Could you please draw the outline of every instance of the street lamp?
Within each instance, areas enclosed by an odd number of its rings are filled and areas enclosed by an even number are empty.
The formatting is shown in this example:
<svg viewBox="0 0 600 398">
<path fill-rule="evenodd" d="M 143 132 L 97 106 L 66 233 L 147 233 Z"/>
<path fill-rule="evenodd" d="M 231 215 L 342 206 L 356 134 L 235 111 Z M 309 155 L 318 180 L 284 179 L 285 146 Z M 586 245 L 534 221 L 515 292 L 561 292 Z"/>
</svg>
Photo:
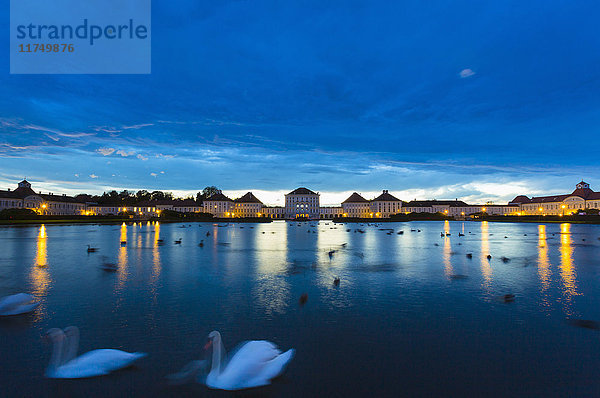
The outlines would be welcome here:
<svg viewBox="0 0 600 398">
<path fill-rule="evenodd" d="M 563 204 L 561 207 L 562 209 L 562 216 L 564 216 L 564 210 L 566 207 L 567 206 Z"/>
</svg>

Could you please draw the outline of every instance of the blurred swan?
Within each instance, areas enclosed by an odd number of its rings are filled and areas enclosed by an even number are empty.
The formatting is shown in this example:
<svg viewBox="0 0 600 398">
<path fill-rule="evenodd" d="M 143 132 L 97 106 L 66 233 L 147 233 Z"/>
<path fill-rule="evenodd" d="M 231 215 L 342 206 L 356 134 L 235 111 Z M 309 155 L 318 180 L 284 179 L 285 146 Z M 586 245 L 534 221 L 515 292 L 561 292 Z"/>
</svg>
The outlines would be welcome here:
<svg viewBox="0 0 600 398">
<path fill-rule="evenodd" d="M 39 306 L 40 303 L 34 301 L 34 296 L 24 293 L 18 293 L 18 294 L 7 296 L 1 299 L 0 300 L 0 316 L 6 316 L 22 314 L 27 313 L 32 311 Z"/>
<path fill-rule="evenodd" d="M 219 331 L 214 331 L 209 334 L 209 341 L 206 348 L 212 347 L 212 364 L 206 380 L 206 385 L 211 388 L 226 390 L 237 390 L 262 386 L 270 384 L 270 381 L 281 374 L 294 355 L 295 350 L 291 349 L 283 353 L 272 343 L 268 341 L 248 341 L 242 345 L 227 363 L 223 363 L 226 355 Z"/>
<path fill-rule="evenodd" d="M 45 336 L 53 342 L 53 349 L 49 365 L 45 372 L 46 377 L 53 378 L 84 378 L 105 375 L 113 371 L 127 367 L 137 360 L 147 355 L 146 353 L 130 353 L 114 349 L 99 349 L 90 351 L 76 358 L 78 349 L 79 339 L 79 329 L 73 325 L 62 330 L 57 328 L 49 329 Z"/>
</svg>

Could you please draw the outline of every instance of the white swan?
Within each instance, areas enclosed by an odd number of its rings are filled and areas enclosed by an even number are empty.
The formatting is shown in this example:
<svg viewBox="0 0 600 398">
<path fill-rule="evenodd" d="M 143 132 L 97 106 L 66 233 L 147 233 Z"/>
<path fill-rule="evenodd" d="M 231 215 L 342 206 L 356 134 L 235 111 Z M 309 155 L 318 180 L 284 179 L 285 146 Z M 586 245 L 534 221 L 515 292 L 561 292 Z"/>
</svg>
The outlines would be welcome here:
<svg viewBox="0 0 600 398">
<path fill-rule="evenodd" d="M 46 335 L 53 343 L 53 350 L 49 365 L 46 371 L 46 376 L 50 378 L 84 378 L 105 375 L 113 371 L 127 367 L 137 360 L 147 355 L 146 353 L 130 353 L 113 349 L 99 349 L 90 351 L 76 358 L 78 349 L 79 339 L 79 329 L 73 325 L 62 330 L 55 328 L 49 330 Z"/>
<path fill-rule="evenodd" d="M 0 299 L 0 316 L 6 316 L 22 314 L 27 313 L 32 311 L 39 306 L 40 302 L 34 302 L 34 296 L 24 293 L 19 293 L 14 295 L 3 297 L 5 298 Z"/>
<path fill-rule="evenodd" d="M 283 353 L 272 343 L 268 341 L 251 341 L 244 343 L 226 364 L 222 363 L 225 358 L 225 351 L 222 344 L 221 336 L 218 331 L 214 331 L 209 334 L 209 341 L 206 348 L 213 346 L 211 369 L 206 379 L 206 384 L 209 388 L 228 390 L 237 390 L 268 385 L 272 379 L 280 375 L 293 357 L 296 350 L 291 349 Z"/>
</svg>

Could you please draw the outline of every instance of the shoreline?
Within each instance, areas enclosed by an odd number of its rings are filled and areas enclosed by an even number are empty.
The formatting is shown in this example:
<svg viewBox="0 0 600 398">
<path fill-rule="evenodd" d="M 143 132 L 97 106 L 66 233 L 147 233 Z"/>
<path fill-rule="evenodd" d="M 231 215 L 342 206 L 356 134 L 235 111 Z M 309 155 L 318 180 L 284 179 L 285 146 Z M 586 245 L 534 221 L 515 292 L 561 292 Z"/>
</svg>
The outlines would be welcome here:
<svg viewBox="0 0 600 398">
<path fill-rule="evenodd" d="M 308 220 L 284 220 L 265 218 L 241 218 L 181 219 L 161 219 L 157 218 L 141 219 L 119 218 L 94 218 L 90 219 L 80 218 L 33 219 L 0 220 L 0 226 L 52 224 L 103 224 L 140 223 L 157 221 L 163 223 L 230 223 L 234 224 L 253 223 L 271 223 L 277 221 L 281 221 L 293 223 L 306 222 L 332 222 L 336 224 L 356 223 L 367 224 L 398 222 L 429 221 L 452 221 L 475 222 L 530 223 L 549 223 L 558 224 L 562 223 L 581 224 L 600 225 L 600 217 L 594 215 L 592 219 L 583 219 L 579 216 L 577 220 L 570 217 L 562 217 L 558 218 L 546 216 L 540 219 L 536 216 L 525 218 L 527 216 L 521 216 L 513 218 L 512 216 L 502 216 L 504 217 L 465 219 L 441 218 L 409 218 L 405 219 L 387 218 L 374 219 L 370 218 L 361 219 L 355 218 Z"/>
</svg>

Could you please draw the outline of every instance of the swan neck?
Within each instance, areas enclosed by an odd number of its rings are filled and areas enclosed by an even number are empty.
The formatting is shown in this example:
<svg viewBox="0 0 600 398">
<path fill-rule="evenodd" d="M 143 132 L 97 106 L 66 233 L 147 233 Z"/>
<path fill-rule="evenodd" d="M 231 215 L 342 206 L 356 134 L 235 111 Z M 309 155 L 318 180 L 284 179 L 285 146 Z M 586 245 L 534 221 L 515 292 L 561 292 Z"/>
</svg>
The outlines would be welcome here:
<svg viewBox="0 0 600 398">
<path fill-rule="evenodd" d="M 79 342 L 79 330 L 76 328 L 72 328 L 66 333 L 66 340 L 64 346 L 63 356 L 61 359 L 62 362 L 61 365 L 75 358 L 77 354 Z"/>
<path fill-rule="evenodd" d="M 221 372 L 222 345 L 221 337 L 218 333 L 214 338 L 213 343 L 212 364 L 210 373 L 220 374 Z"/>
<path fill-rule="evenodd" d="M 64 335 L 60 335 L 56 336 L 52 336 L 53 349 L 52 352 L 49 365 L 46 373 L 52 374 L 61 366 L 63 357 L 63 347 Z"/>
</svg>

